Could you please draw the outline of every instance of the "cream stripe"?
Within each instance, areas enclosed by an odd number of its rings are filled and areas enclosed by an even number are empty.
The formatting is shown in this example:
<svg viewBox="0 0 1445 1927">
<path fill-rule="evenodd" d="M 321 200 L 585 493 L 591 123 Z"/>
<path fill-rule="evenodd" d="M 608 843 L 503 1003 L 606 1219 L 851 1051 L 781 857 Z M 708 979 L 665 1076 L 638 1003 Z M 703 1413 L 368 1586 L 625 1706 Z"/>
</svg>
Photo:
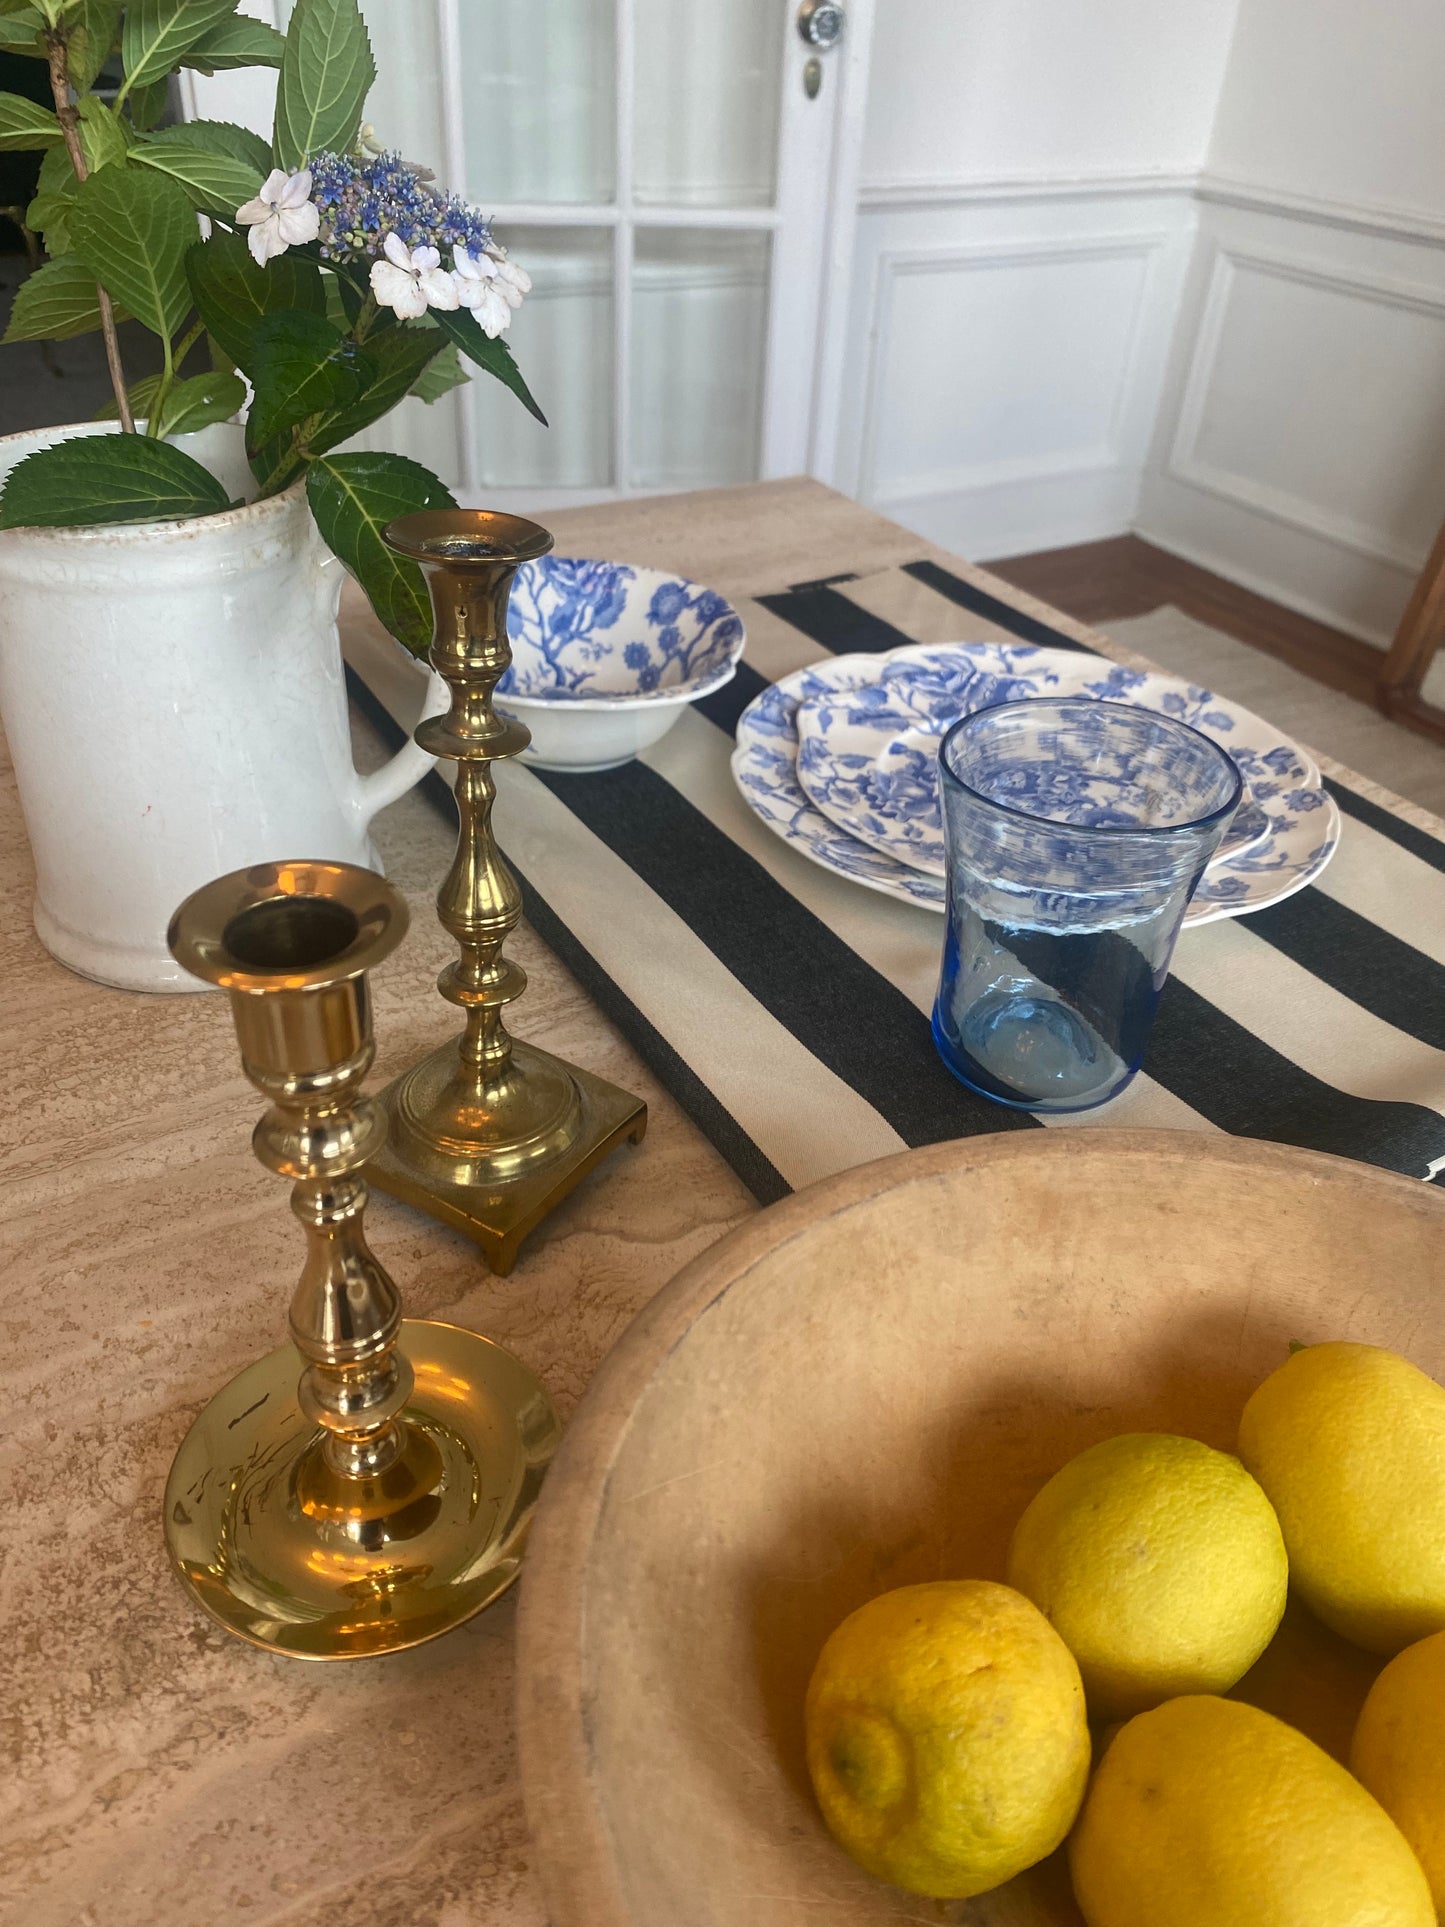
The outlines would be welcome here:
<svg viewBox="0 0 1445 1927">
<path fill-rule="evenodd" d="M 1303 1069 L 1343 1091 L 1362 1098 L 1415 1102 L 1445 1115 L 1445 1054 L 1413 1039 L 1326 984 L 1249 930 L 1246 919 L 1212 924 L 1196 934 L 1211 943 L 1184 941 L 1175 954 L 1174 973 L 1218 1008 Z"/>
<path fill-rule="evenodd" d="M 728 765 L 728 738 L 695 710 L 689 709 L 664 739 L 641 758 L 921 1011 L 930 1014 L 937 983 L 944 924 L 940 915 L 869 891 L 813 864 L 786 845 L 754 815 L 737 790 Z M 1055 1125 L 1107 1125 L 1211 1130 L 1216 1127 L 1172 1093 L 1141 1074 L 1120 1100 L 1103 1110 L 1044 1120 Z"/>
<path fill-rule="evenodd" d="M 904 1141 L 875 1110 L 763 1008 L 676 914 L 527 769 L 499 764 L 495 828 L 507 855 L 531 878 L 577 939 L 647 1016 L 795 1189 L 850 1166 L 906 1149 Z"/>
<path fill-rule="evenodd" d="M 1342 812 L 1342 831 L 1336 854 L 1316 883 L 1316 888 L 1441 964 L 1445 966 L 1445 873 L 1436 870 L 1369 826 Z"/>
</svg>

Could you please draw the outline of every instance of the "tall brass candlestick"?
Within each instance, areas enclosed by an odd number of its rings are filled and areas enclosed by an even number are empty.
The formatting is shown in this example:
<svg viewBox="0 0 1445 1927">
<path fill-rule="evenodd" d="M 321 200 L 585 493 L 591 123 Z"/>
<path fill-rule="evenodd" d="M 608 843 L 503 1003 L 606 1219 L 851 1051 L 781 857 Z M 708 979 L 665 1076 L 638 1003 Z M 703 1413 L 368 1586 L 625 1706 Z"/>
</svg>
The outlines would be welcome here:
<svg viewBox="0 0 1445 1927">
<path fill-rule="evenodd" d="M 523 911 L 519 886 L 498 852 L 490 821 L 496 791 L 491 765 L 519 754 L 531 740 L 525 726 L 495 713 L 492 693 L 512 660 L 506 621 L 511 584 L 519 565 L 552 549 L 548 531 L 520 517 L 485 511 L 443 510 L 414 513 L 391 523 L 383 533 L 388 546 L 422 565 L 436 620 L 430 662 L 452 692 L 449 712 L 422 722 L 414 736 L 423 749 L 457 763 L 456 800 L 460 822 L 456 856 L 437 897 L 439 920 L 460 946 L 460 956 L 438 979 L 440 995 L 466 1012 L 466 1030 L 394 1081 L 381 1094 L 390 1125 L 386 1146 L 373 1157 L 368 1173 L 377 1185 L 458 1229 L 479 1244 L 493 1272 L 509 1273 L 522 1240 L 584 1176 L 624 1140 L 639 1141 L 646 1128 L 646 1104 L 619 1088 L 507 1033 L 502 1013 L 525 989 L 525 973 L 501 954 Z"/>
<path fill-rule="evenodd" d="M 367 972 L 392 952 L 408 927 L 405 903 L 378 875 L 349 865 L 299 861 L 258 866 L 213 881 L 179 907 L 168 935 L 173 955 L 192 973 L 228 991 L 245 1072 L 270 1103 L 252 1138 L 260 1162 L 293 1182 L 292 1209 L 306 1230 L 307 1259 L 289 1311 L 292 1342 L 242 1371 L 205 1406 L 176 1454 L 165 1494 L 165 1533 L 175 1569 L 201 1605 L 227 1629 L 277 1652 L 321 1660 L 390 1652 L 436 1636 L 480 1610 L 516 1577 L 527 1524 L 560 1428 L 542 1383 L 515 1357 L 478 1335 L 444 1324 L 402 1319 L 398 1289 L 369 1248 L 362 1225 L 368 1190 L 359 1172 L 386 1133 L 381 1107 L 359 1094 L 374 1053 Z"/>
</svg>

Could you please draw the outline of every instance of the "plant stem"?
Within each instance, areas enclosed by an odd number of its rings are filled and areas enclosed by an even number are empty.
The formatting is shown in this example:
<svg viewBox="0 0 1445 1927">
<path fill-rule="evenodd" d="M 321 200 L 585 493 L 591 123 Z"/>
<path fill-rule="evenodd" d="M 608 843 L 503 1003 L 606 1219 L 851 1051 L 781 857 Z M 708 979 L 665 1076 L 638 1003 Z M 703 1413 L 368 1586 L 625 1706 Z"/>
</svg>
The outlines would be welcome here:
<svg viewBox="0 0 1445 1927">
<path fill-rule="evenodd" d="M 77 180 L 83 182 L 88 173 L 79 133 L 79 117 L 71 101 L 67 65 L 67 33 L 57 27 L 47 32 L 48 66 L 56 112 L 61 125 L 67 149 Z M 97 281 L 97 299 L 107 364 L 123 433 L 136 433 L 123 369 L 113 308 L 108 292 Z"/>
</svg>

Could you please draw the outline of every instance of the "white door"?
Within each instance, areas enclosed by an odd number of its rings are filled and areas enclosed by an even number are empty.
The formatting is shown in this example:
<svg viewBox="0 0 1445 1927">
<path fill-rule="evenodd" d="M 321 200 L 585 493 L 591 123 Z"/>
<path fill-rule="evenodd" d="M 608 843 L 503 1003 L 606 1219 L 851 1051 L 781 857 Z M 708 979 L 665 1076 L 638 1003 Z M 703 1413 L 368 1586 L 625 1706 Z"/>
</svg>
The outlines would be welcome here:
<svg viewBox="0 0 1445 1927">
<path fill-rule="evenodd" d="M 801 8 L 798 0 L 362 0 L 380 75 L 366 109 L 381 142 L 426 165 L 483 210 L 535 285 L 508 338 L 551 427 L 540 428 L 499 385 L 483 377 L 431 408 L 409 401 L 366 439 L 421 458 L 474 503 L 504 498 L 517 510 L 829 469 L 839 386 L 872 0 Z M 195 83 L 193 112 L 255 116 L 254 92 L 227 99 L 228 76 Z M 250 0 L 246 9 L 285 24 L 290 0 Z M 836 44 L 810 45 L 801 27 L 824 36 L 845 16 Z"/>
</svg>

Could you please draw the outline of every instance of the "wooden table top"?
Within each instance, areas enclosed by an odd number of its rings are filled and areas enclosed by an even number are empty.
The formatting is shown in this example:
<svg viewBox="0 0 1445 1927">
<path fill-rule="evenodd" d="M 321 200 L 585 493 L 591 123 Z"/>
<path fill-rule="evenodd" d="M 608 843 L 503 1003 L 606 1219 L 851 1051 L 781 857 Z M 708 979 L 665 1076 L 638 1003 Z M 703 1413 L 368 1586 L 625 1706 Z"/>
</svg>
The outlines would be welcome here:
<svg viewBox="0 0 1445 1927">
<path fill-rule="evenodd" d="M 0 1157 L 7 1421 L 0 1529 L 0 1685 L 6 1765 L 0 1797 L 0 1921 L 42 1927 L 482 1927 L 541 1927 L 516 1770 L 512 1707 L 514 1601 L 510 1596 L 449 1637 L 412 1652 L 353 1665 L 311 1667 L 246 1647 L 205 1620 L 169 1573 L 159 1509 L 170 1458 L 201 1405 L 240 1367 L 279 1344 L 303 1249 L 280 1182 L 259 1168 L 248 1146 L 259 1100 L 242 1076 L 228 1012 L 215 995 L 145 997 L 88 984 L 49 959 L 31 929 L 32 870 L 8 762 L 0 773 L 0 960 L 9 1123 Z M 493 1280 L 465 1240 L 382 1195 L 373 1197 L 368 1230 L 415 1315 L 445 1318 L 497 1337 L 541 1373 L 566 1414 L 634 1313 L 687 1261 L 756 1207 L 739 1180 L 536 937 L 524 927 L 511 948 L 531 980 L 514 1028 L 646 1097 L 652 1112 L 646 1143 L 613 1158 L 530 1240 L 512 1277 Z M 599 507 L 549 518 L 568 545 L 682 571 L 730 594 L 758 594 L 829 574 L 885 567 L 927 552 L 928 544 L 815 483 L 793 481 Z M 413 911 L 412 937 L 375 979 L 378 1058 L 372 1089 L 455 1028 L 433 979 L 452 952 L 431 911 L 451 840 L 437 813 L 414 793 L 379 819 L 376 841 Z"/>
</svg>

